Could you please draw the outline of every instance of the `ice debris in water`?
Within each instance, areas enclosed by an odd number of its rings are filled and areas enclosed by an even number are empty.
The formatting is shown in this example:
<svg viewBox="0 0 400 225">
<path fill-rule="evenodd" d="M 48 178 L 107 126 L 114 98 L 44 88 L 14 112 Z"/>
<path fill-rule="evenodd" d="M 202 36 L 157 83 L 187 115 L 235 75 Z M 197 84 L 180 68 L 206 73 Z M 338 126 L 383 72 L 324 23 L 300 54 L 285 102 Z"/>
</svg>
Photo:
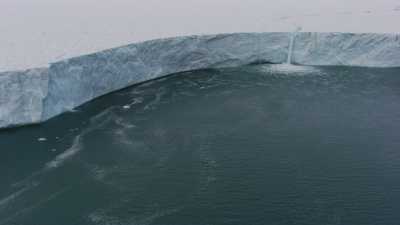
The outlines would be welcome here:
<svg viewBox="0 0 400 225">
<path fill-rule="evenodd" d="M 129 109 L 132 108 L 128 105 L 125 105 L 124 104 L 123 109 Z"/>
</svg>

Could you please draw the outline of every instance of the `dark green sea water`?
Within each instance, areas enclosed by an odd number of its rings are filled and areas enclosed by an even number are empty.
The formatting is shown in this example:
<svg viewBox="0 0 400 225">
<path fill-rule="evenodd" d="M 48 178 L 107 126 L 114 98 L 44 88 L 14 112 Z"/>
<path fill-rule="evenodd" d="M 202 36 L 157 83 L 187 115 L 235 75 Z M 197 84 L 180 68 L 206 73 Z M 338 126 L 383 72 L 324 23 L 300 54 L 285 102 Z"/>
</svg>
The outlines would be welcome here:
<svg viewBox="0 0 400 225">
<path fill-rule="evenodd" d="M 333 67 L 297 67 L 291 72 L 282 67 L 264 65 L 230 69 L 189 72 L 135 86 L 100 98 L 81 107 L 75 112 L 65 114 L 40 125 L 0 131 L 0 225 L 144 225 L 148 224 L 161 225 L 266 225 L 400 225 L 400 69 L 372 69 Z"/>
</svg>

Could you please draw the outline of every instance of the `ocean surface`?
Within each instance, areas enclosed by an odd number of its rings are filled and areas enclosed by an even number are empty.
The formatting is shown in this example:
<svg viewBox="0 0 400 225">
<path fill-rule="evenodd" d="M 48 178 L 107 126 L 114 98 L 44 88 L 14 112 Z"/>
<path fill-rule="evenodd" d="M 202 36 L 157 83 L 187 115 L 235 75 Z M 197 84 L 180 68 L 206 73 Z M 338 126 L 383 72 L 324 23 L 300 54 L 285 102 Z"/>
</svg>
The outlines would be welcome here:
<svg viewBox="0 0 400 225">
<path fill-rule="evenodd" d="M 301 67 L 274 65 L 255 65 L 231 69 L 206 70 L 182 73 L 131 87 L 99 98 L 73 111 L 55 118 L 43 124 L 0 131 L 0 225 L 226 225 L 345 225 L 399 225 L 400 216 L 400 69 L 383 69 L 336 67 Z"/>
</svg>

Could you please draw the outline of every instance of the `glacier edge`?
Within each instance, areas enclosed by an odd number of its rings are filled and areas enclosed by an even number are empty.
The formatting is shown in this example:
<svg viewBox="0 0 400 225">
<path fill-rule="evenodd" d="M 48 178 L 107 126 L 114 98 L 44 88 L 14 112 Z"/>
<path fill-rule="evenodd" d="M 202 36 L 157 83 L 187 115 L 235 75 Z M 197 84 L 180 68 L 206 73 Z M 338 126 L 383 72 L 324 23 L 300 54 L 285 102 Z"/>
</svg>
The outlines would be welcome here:
<svg viewBox="0 0 400 225">
<path fill-rule="evenodd" d="M 201 69 L 239 66 L 262 62 L 267 63 L 285 63 L 287 57 L 291 33 L 241 33 L 180 37 L 147 41 L 111 49 L 88 55 L 68 59 L 53 63 L 47 68 L 32 69 L 23 71 L 6 72 L 0 73 L 0 128 L 4 128 L 39 123 L 77 107 L 93 99 L 103 95 L 135 84 L 175 73 Z M 292 62 L 301 65 L 330 65 L 376 67 L 400 67 L 400 34 L 362 34 L 340 33 L 308 33 L 298 33 L 294 44 Z"/>
</svg>

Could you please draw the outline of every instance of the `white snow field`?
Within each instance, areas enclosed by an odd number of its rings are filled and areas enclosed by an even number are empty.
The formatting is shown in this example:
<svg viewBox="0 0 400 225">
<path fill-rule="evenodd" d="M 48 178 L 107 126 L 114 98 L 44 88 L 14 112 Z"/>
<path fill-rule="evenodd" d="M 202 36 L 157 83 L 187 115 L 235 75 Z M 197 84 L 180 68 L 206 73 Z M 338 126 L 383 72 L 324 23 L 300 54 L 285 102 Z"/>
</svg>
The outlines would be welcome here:
<svg viewBox="0 0 400 225">
<path fill-rule="evenodd" d="M 227 33 L 238 32 L 258 32 L 293 31 L 296 26 L 301 26 L 303 30 L 312 32 L 399 33 L 400 9 L 400 0 L 248 0 L 115 0 L 111 1 L 105 0 L 0 0 L 0 71 L 6 71 L 45 66 L 49 63 L 76 56 L 140 41 L 152 39 L 186 35 Z"/>
</svg>

